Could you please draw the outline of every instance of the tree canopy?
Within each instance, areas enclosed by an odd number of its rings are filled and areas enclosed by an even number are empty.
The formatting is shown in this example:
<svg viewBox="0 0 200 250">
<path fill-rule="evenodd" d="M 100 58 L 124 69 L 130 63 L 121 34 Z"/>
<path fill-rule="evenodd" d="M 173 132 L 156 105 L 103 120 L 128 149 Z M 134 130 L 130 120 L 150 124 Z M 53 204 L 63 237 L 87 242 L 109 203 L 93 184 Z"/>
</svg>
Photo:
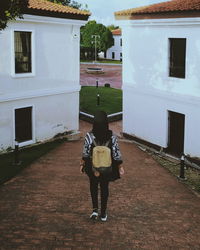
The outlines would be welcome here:
<svg viewBox="0 0 200 250">
<path fill-rule="evenodd" d="M 5 29 L 6 25 L 7 27 L 7 22 L 16 18 L 17 17 L 22 17 L 23 11 L 27 6 L 28 4 L 28 0 L 1 0 L 0 3 L 0 30 Z"/>
<path fill-rule="evenodd" d="M 119 29 L 119 26 L 116 26 L 112 24 L 106 27 L 108 28 L 108 29 L 112 31 L 112 30 Z"/>
<path fill-rule="evenodd" d="M 114 42 L 113 36 L 111 31 L 105 26 L 102 24 L 96 23 L 96 21 L 92 20 L 94 21 L 89 21 L 85 26 L 81 27 L 81 46 L 87 48 L 94 48 L 95 46 L 95 39 L 94 35 L 97 35 L 96 40 L 96 47 L 98 51 L 98 52 L 103 51 L 105 51 L 112 46 L 113 46 Z"/>
<path fill-rule="evenodd" d="M 65 6 L 69 6 L 77 9 L 81 9 L 82 6 L 83 5 L 73 0 L 47 0 L 55 3 L 59 3 Z"/>
</svg>

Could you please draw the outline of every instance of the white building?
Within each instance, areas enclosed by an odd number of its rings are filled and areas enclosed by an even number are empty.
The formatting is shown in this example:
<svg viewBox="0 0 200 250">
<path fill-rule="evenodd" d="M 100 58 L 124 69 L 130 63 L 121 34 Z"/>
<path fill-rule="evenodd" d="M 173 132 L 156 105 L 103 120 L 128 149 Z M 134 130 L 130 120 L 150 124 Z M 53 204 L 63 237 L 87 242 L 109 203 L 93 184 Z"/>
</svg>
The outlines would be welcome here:
<svg viewBox="0 0 200 250">
<path fill-rule="evenodd" d="M 11 147 L 14 147 L 15 139 L 23 146 L 46 140 L 53 137 L 59 133 L 63 133 L 72 130 L 78 130 L 79 100 L 79 40 L 80 26 L 84 25 L 89 16 L 88 12 L 78 10 L 68 7 L 52 3 L 45 0 L 29 0 L 29 6 L 24 15 L 24 19 L 18 19 L 9 23 L 7 28 L 0 32 L 0 151 L 4 151 Z"/>
<path fill-rule="evenodd" d="M 106 59 L 117 60 L 123 61 L 122 60 L 122 42 L 121 29 L 117 29 L 112 31 L 114 41 L 114 45 L 105 52 L 107 53 L 101 53 L 102 56 L 100 56 Z"/>
<path fill-rule="evenodd" d="M 183 152 L 192 157 L 200 157 L 200 76 L 199 72 L 200 64 L 200 0 L 174 0 L 158 4 L 151 5 L 146 7 L 121 11 L 115 13 L 116 19 L 121 20 L 120 24 L 123 28 L 123 113 L 123 132 L 136 138 L 163 148 L 168 152 L 174 155 L 179 155 Z"/>
</svg>

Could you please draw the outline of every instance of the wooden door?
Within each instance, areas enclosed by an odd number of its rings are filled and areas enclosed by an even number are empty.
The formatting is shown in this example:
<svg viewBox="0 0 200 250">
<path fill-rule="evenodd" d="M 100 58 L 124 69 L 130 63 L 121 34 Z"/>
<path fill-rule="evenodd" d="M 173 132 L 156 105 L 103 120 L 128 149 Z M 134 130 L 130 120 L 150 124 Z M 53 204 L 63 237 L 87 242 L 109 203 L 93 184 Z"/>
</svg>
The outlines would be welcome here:
<svg viewBox="0 0 200 250">
<path fill-rule="evenodd" d="M 25 108 L 16 109 L 15 112 L 15 135 L 16 139 L 18 142 L 22 142 L 32 140 L 32 107 L 27 107 Z"/>
<path fill-rule="evenodd" d="M 183 152 L 184 154 L 184 141 L 185 123 L 185 116 L 186 115 L 175 112 L 169 111 L 169 127 L 168 136 L 169 134 L 168 141 L 168 152 L 174 155 L 180 156 Z"/>
</svg>

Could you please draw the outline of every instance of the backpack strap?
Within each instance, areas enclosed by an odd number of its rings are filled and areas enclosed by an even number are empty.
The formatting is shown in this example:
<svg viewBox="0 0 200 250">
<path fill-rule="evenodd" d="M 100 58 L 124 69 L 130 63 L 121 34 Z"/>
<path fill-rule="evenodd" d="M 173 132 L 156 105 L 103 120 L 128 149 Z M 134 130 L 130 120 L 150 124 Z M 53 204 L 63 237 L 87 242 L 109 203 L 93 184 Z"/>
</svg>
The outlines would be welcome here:
<svg viewBox="0 0 200 250">
<path fill-rule="evenodd" d="M 95 147 L 98 146 L 98 145 L 95 140 L 94 134 L 91 132 L 89 132 L 89 134 L 93 144 L 94 144 Z M 110 143 L 110 139 L 103 145 L 101 146 L 105 146 L 108 147 L 109 143 Z"/>
<path fill-rule="evenodd" d="M 111 140 L 112 143 L 112 135 L 110 139 L 108 139 L 108 140 L 105 144 L 105 145 L 107 148 Z M 113 133 L 112 134 L 113 136 Z"/>
<path fill-rule="evenodd" d="M 110 142 L 110 138 L 105 144 L 105 145 L 107 148 Z"/>
<path fill-rule="evenodd" d="M 95 148 L 97 145 L 97 144 L 95 140 L 94 136 L 92 132 L 89 132 L 89 134 L 93 144 L 94 144 Z"/>
</svg>

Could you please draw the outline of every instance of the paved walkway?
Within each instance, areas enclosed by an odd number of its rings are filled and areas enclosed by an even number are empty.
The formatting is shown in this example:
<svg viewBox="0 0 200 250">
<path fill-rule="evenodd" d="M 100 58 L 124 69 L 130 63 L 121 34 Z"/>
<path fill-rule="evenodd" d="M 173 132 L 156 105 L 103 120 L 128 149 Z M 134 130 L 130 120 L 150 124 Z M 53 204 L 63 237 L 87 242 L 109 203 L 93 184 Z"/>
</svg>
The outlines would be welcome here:
<svg viewBox="0 0 200 250">
<path fill-rule="evenodd" d="M 153 160 L 151 156 L 137 148 L 134 144 L 124 141 L 120 142 L 126 173 L 122 179 L 110 184 L 109 215 L 107 223 L 89 221 L 88 216 L 91 210 L 91 206 L 87 176 L 79 174 L 79 162 L 83 140 L 75 142 L 66 142 L 34 163 L 15 178 L 0 187 L 0 249 L 72 249 L 100 249 L 104 250 L 111 249 L 117 250 L 136 249 L 171 249 L 190 249 L 195 250 L 200 249 L 200 199 L 196 196 L 174 177 Z M 81 123 L 81 127 L 87 128 L 87 124 Z"/>
<path fill-rule="evenodd" d="M 110 65 L 104 64 L 99 66 L 99 65 L 84 64 L 80 64 L 80 84 L 84 86 L 96 86 L 96 79 L 98 79 L 99 86 L 104 86 L 105 83 L 110 83 L 110 86 L 116 88 L 121 88 L 122 84 L 122 65 Z M 88 74 L 86 71 L 87 67 L 99 67 L 103 68 L 104 72 L 104 74 Z"/>
</svg>

